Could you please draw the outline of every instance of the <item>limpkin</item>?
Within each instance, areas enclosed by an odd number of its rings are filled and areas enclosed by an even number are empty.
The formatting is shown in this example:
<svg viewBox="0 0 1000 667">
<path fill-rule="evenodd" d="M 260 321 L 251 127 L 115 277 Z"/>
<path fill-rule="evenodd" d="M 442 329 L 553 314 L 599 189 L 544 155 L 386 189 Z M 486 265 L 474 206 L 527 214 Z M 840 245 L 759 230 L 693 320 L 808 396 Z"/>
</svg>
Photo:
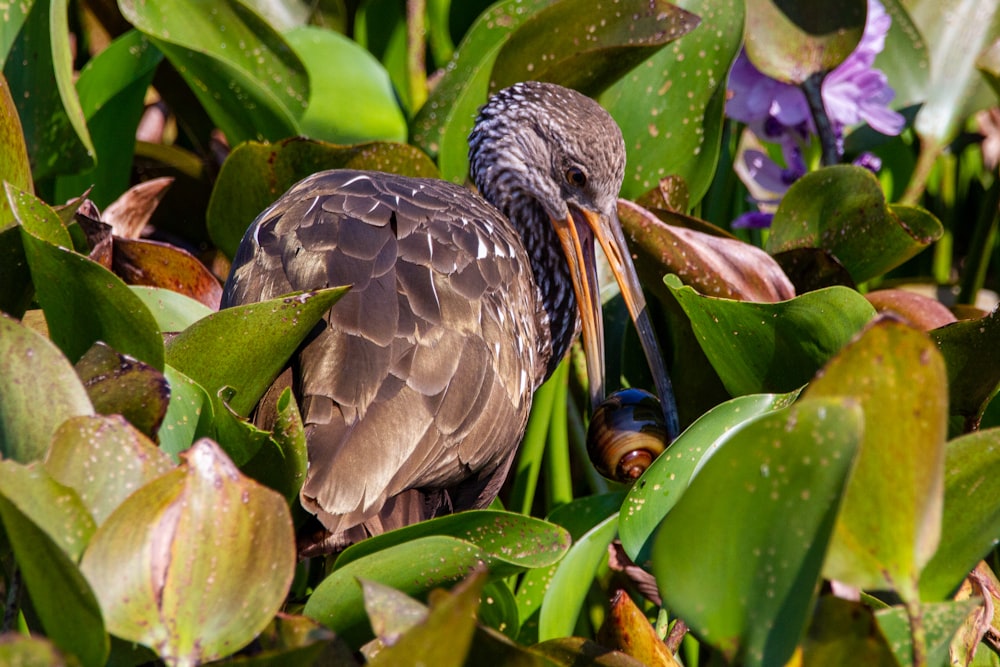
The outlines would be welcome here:
<svg viewBox="0 0 1000 667">
<path fill-rule="evenodd" d="M 242 240 L 224 290 L 223 307 L 272 298 L 292 291 L 343 285 L 352 286 L 302 347 L 279 383 L 292 384 L 299 399 L 307 434 L 309 465 L 300 500 L 325 526 L 325 538 L 308 549 L 313 553 L 338 549 L 364 537 L 451 511 L 487 506 L 497 495 L 524 431 L 534 390 L 553 372 L 582 324 L 591 402 L 596 405 L 604 396 L 603 330 L 595 261 L 595 237 L 605 251 L 639 333 L 661 397 L 668 394 L 669 386 L 637 278 L 618 222 L 616 200 L 624 175 L 625 153 L 621 131 L 605 109 L 582 94 L 551 84 L 527 81 L 497 92 L 480 111 L 469 140 L 470 174 L 480 194 L 448 182 L 375 172 L 336 170 L 317 173 L 296 184 L 253 222 Z"/>
</svg>

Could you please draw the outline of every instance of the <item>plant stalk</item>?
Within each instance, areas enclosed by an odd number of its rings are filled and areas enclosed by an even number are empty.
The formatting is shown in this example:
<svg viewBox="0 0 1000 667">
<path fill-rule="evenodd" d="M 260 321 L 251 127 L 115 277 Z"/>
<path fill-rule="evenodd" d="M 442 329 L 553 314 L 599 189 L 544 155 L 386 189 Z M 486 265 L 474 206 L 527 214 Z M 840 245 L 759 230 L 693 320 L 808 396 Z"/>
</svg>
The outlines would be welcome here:
<svg viewBox="0 0 1000 667">
<path fill-rule="evenodd" d="M 838 149 L 836 133 L 827 113 L 822 97 L 822 84 L 827 72 L 817 72 L 808 77 L 800 86 L 804 93 L 815 124 L 821 147 L 821 165 L 826 166 L 837 165 L 840 161 L 840 153 Z"/>
<path fill-rule="evenodd" d="M 1000 222 L 1000 172 L 993 174 L 993 181 L 986 193 L 985 200 L 977 217 L 970 244 L 970 253 L 966 259 L 960 280 L 960 289 L 957 301 L 961 304 L 975 304 L 979 290 L 983 287 L 988 268 L 997 239 Z"/>
<path fill-rule="evenodd" d="M 407 0 L 406 4 L 407 22 L 407 40 L 406 40 L 408 84 L 410 96 L 411 110 L 414 113 L 423 106 L 427 98 L 426 55 L 425 45 L 426 25 L 426 0 Z"/>
</svg>

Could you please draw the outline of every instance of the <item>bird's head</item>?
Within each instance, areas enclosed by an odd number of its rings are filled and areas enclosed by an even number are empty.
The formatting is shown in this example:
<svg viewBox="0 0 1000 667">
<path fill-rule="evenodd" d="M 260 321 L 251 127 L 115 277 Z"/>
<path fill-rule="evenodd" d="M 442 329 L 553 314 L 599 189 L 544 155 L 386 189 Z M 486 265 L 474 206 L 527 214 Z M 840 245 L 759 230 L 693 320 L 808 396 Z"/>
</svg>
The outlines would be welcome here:
<svg viewBox="0 0 1000 667">
<path fill-rule="evenodd" d="M 602 246 L 636 326 L 663 401 L 670 385 L 649 319 L 641 289 L 617 216 L 617 199 L 624 178 L 625 146 L 620 128 L 606 110 L 593 100 L 573 90 L 549 83 L 523 82 L 498 91 L 481 110 L 469 139 L 470 175 L 481 193 L 517 225 L 535 223 L 525 211 L 542 209 L 558 236 L 580 312 L 592 403 L 596 406 L 604 397 L 603 325 L 594 251 L 594 240 Z"/>
</svg>

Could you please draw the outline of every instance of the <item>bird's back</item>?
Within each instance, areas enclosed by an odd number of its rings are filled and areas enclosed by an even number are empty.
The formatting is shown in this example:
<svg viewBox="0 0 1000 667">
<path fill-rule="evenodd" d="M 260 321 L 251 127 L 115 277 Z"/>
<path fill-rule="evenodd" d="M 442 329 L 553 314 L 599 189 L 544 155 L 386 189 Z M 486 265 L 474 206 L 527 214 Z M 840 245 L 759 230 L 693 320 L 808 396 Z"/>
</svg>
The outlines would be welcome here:
<svg viewBox="0 0 1000 667">
<path fill-rule="evenodd" d="M 496 496 L 525 424 L 533 390 L 545 363 L 539 356 L 538 297 L 527 257 L 514 228 L 492 207 L 472 192 L 447 182 L 378 173 L 342 170 L 317 173 L 298 184 L 258 217 L 244 236 L 223 294 L 223 307 L 273 298 L 292 291 L 352 284 L 296 356 L 289 371 L 300 401 L 308 439 L 310 466 L 302 492 L 303 504 L 317 515 L 331 534 L 328 546 L 339 547 L 363 537 L 451 510 L 483 506 Z"/>
</svg>

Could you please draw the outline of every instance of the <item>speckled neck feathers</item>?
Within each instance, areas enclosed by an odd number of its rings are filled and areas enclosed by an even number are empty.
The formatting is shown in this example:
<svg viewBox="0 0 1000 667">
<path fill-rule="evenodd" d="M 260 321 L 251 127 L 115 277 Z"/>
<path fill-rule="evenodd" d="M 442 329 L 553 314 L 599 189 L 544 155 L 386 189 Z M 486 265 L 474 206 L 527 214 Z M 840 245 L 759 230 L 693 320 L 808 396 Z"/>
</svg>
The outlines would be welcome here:
<svg viewBox="0 0 1000 667">
<path fill-rule="evenodd" d="M 613 210 L 624 175 L 625 151 L 621 131 L 611 117 L 598 103 L 572 90 L 540 82 L 524 82 L 498 92 L 481 110 L 469 139 L 470 174 L 480 193 L 509 219 L 519 233 L 530 258 L 535 281 L 541 293 L 540 308 L 535 315 L 539 330 L 538 359 L 545 364 L 544 377 L 548 377 L 563 357 L 579 328 L 579 315 L 567 264 L 551 220 L 567 218 L 569 203 L 600 211 Z M 583 167 L 590 183 L 585 193 L 569 190 L 565 178 L 569 167 Z"/>
</svg>

